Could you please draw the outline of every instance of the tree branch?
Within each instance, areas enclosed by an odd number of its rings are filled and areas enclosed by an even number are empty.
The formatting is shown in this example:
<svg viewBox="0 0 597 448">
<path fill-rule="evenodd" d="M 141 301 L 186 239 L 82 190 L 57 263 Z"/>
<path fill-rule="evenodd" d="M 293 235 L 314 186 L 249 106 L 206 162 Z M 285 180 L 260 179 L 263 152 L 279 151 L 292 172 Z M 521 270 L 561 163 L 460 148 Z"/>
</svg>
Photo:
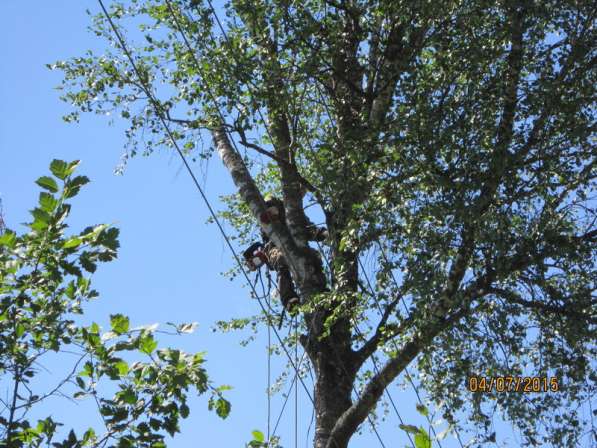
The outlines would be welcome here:
<svg viewBox="0 0 597 448">
<path fill-rule="evenodd" d="M 376 328 L 375 332 L 371 338 L 365 342 L 361 348 L 355 352 L 355 357 L 357 361 L 358 365 L 360 365 L 364 362 L 376 351 L 378 347 L 386 341 L 403 333 L 412 322 L 412 319 L 408 318 L 402 321 L 399 326 L 390 329 L 386 327 L 386 323 L 398 304 L 402 297 L 398 295 L 386 308 Z"/>
<path fill-rule="evenodd" d="M 518 294 L 513 291 L 494 287 L 488 290 L 490 293 L 498 295 L 510 303 L 520 305 L 526 308 L 547 312 L 554 314 L 563 315 L 576 319 L 587 320 L 593 323 L 597 323 L 597 316 L 593 316 L 568 308 L 570 307 L 552 305 L 534 300 L 525 300 Z"/>
<path fill-rule="evenodd" d="M 489 179 L 483 186 L 477 206 L 474 212 L 480 215 L 484 213 L 492 202 L 502 177 L 505 172 L 510 157 L 508 151 L 514 132 L 515 113 L 518 99 L 517 95 L 522 67 L 522 61 L 524 53 L 523 44 L 525 5 L 517 11 L 511 11 L 512 18 L 511 33 L 511 48 L 507 58 L 507 69 L 505 75 L 502 100 L 504 104 L 498 127 L 495 147 L 488 171 Z"/>
<path fill-rule="evenodd" d="M 298 283 L 301 290 L 306 296 L 323 291 L 325 287 L 325 279 L 321 266 L 321 262 L 317 263 L 310 251 L 301 250 L 297 245 L 284 224 L 277 222 L 264 223 L 258 218 L 266 212 L 264 200 L 241 157 L 231 145 L 226 130 L 222 127 L 212 132 L 213 139 L 219 155 L 229 172 L 242 198 L 250 208 L 253 215 L 259 223 L 263 232 L 271 239 L 282 252 L 288 263 L 294 278 Z"/>
<path fill-rule="evenodd" d="M 369 117 L 369 125 L 375 128 L 380 126 L 383 122 L 391 106 L 392 98 L 401 74 L 404 69 L 416 54 L 422 49 L 424 38 L 428 28 L 425 26 L 413 31 L 407 44 L 402 44 L 402 39 L 406 30 L 402 24 L 396 24 L 391 30 L 386 43 L 381 59 L 380 65 L 375 77 L 375 87 L 373 90 L 373 98 L 370 106 Z"/>
<path fill-rule="evenodd" d="M 337 445 L 345 446 L 352 435 L 369 414 L 381 396 L 384 390 L 416 357 L 424 347 L 428 347 L 433 339 L 460 319 L 469 313 L 474 300 L 487 294 L 487 290 L 494 279 L 494 272 L 488 272 L 473 283 L 458 296 L 458 308 L 450 313 L 446 312 L 443 316 L 426 320 L 426 324 L 420 330 L 416 331 L 411 340 L 405 343 L 397 355 L 388 361 L 382 369 L 367 384 L 360 397 L 337 421 L 330 435 L 326 448 L 333 448 Z M 440 307 L 440 301 L 436 301 L 435 309 L 431 311 L 431 316 L 437 316 L 436 309 Z"/>
<path fill-rule="evenodd" d="M 267 34 L 263 38 L 259 38 L 260 33 L 268 27 L 264 18 L 258 18 L 251 12 L 247 12 L 247 25 L 253 37 L 262 49 L 262 64 L 272 68 L 263 72 L 267 95 L 265 99 L 267 107 L 269 126 L 267 130 L 270 135 L 274 147 L 275 159 L 280 169 L 282 190 L 286 219 L 290 232 L 297 245 L 302 248 L 308 248 L 308 235 L 306 229 L 308 225 L 308 220 L 303 208 L 304 186 L 313 192 L 317 192 L 315 188 L 300 175 L 294 161 L 294 152 L 286 104 L 288 95 L 282 73 L 282 68 L 278 59 L 278 45 Z"/>
<path fill-rule="evenodd" d="M 340 446 L 347 443 L 350 437 L 367 416 L 380 397 L 384 390 L 420 352 L 422 348 L 428 346 L 435 337 L 469 312 L 473 300 L 488 294 L 492 283 L 502 278 L 504 274 L 499 276 L 494 270 L 490 270 L 467 288 L 460 294 L 456 294 L 457 283 L 461 282 L 462 264 L 457 255 L 451 277 L 453 281 L 449 281 L 442 295 L 444 297 L 451 288 L 454 292 L 451 297 L 443 298 L 436 302 L 430 313 L 431 317 L 426 325 L 416 332 L 415 336 L 403 346 L 399 353 L 384 366 L 378 374 L 374 376 L 364 389 L 360 399 L 349 408 L 336 423 L 328 441 L 327 448 L 334 448 L 336 442 Z M 501 263 L 505 268 L 506 276 L 524 270 L 538 259 L 545 259 L 558 251 L 553 247 L 549 247 L 539 252 L 533 252 L 527 247 L 522 247 L 520 251 L 512 256 L 504 259 Z M 571 239 L 576 241 L 580 238 L 586 241 L 596 236 L 597 230 Z M 466 252 L 467 244 L 462 243 L 460 252 Z M 454 305 L 458 308 L 452 311 L 445 307 Z"/>
</svg>

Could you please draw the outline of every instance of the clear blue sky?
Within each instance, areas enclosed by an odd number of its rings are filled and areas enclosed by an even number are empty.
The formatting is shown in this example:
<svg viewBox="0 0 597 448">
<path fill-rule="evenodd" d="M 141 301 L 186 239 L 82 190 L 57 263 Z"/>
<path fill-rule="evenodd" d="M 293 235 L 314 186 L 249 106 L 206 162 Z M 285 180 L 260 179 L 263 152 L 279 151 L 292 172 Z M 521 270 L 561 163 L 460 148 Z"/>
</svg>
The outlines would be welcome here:
<svg viewBox="0 0 597 448">
<path fill-rule="evenodd" d="M 219 274 L 232 266 L 231 256 L 215 226 L 205 224 L 207 212 L 178 159 L 165 150 L 148 158 L 140 157 L 131 160 L 123 177 L 112 174 L 122 152 L 124 138 L 119 122 L 110 127 L 106 116 L 84 115 L 80 124 L 65 124 L 60 117 L 71 110 L 57 98 L 60 74 L 46 69 L 44 64 L 81 54 L 90 47 L 101 51 L 103 43 L 87 32 L 88 19 L 85 8 L 97 11 L 97 3 L 65 0 L 43 1 L 4 0 L 0 7 L 0 39 L 3 43 L 3 58 L 0 64 L 0 193 L 8 226 L 15 229 L 29 218 L 27 211 L 35 204 L 38 192 L 33 180 L 46 172 L 52 158 L 83 160 L 79 171 L 93 179 L 75 202 L 70 222 L 75 232 L 87 225 L 102 222 L 113 223 L 121 229 L 121 251 L 117 261 L 101 266 L 94 278 L 94 284 L 101 294 L 100 300 L 87 306 L 86 318 L 107 326 L 109 313 L 121 312 L 130 316 L 134 325 L 162 322 L 200 322 L 196 334 L 166 341 L 187 351 L 207 351 L 207 369 L 215 384 L 231 384 L 234 389 L 227 394 L 233 405 L 230 417 L 223 421 L 208 411 L 205 396 L 193 401 L 190 418 L 182 423 L 182 433 L 168 445 L 177 448 L 196 446 L 242 447 L 253 429 L 266 429 L 266 355 L 264 334 L 246 348 L 239 346 L 239 334 L 224 335 L 210 331 L 215 321 L 257 313 L 258 309 L 239 279 L 231 282 Z M 92 414 L 83 403 L 75 406 L 62 400 L 50 403 L 45 409 L 57 419 L 77 428 L 93 423 Z M 217 160 L 210 161 L 205 182 L 208 195 L 217 204 L 217 195 L 232 192 L 232 184 Z M 407 423 L 422 424 L 412 393 L 393 386 L 391 390 Z M 390 414 L 387 421 L 380 424 L 380 432 L 387 447 L 403 447 L 408 443 L 394 414 Z M 303 393 L 299 402 L 299 446 L 308 446 L 306 432 L 312 409 Z M 282 419 L 282 444 L 287 448 L 294 446 L 292 403 Z M 366 426 L 362 435 L 354 437 L 351 447 L 361 448 L 380 446 Z M 272 414 L 277 415 L 282 401 L 280 395 L 273 400 Z M 442 445 L 446 448 L 458 446 L 450 436 Z M 274 361 L 274 373 L 281 372 L 282 363 Z"/>
</svg>

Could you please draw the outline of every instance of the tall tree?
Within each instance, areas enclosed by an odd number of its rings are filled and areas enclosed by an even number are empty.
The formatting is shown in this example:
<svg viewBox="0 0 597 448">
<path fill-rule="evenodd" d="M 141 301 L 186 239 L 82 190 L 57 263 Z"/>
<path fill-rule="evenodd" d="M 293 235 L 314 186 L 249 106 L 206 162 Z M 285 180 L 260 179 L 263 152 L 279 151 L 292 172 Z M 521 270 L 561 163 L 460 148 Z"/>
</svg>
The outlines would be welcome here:
<svg viewBox="0 0 597 448">
<path fill-rule="evenodd" d="M 491 441 L 489 422 L 496 407 L 522 431 L 527 445 L 573 446 L 582 434 L 575 406 L 594 394 L 595 296 L 595 103 L 595 9 L 590 1 L 476 0 L 455 1 L 349 0 L 235 0 L 216 7 L 208 0 L 135 0 L 112 3 L 108 14 L 93 17 L 93 31 L 112 45 L 102 56 L 91 53 L 51 66 L 64 71 L 64 98 L 77 108 L 66 120 L 76 120 L 78 112 L 118 113 L 129 122 L 127 156 L 176 143 L 189 155 L 209 158 L 215 148 L 239 190 L 227 215 L 243 237 L 257 225 L 282 250 L 300 294 L 303 331 L 300 341 L 315 371 L 316 448 L 343 448 L 374 409 L 385 388 L 413 364 L 420 374 L 420 383 L 433 400 L 446 402 L 445 416 L 452 422 L 460 411 Z M 560 392 L 473 394 L 470 407 L 466 381 L 476 374 L 489 377 L 533 375 L 557 378 Z M 324 248 L 309 244 L 305 198 L 319 209 L 330 232 Z M 285 223 L 260 224 L 266 191 L 282 196 L 286 212 Z M 384 363 L 369 373 L 373 357 Z M 214 145 L 199 144 L 209 132 Z M 362 388 L 357 398 L 352 392 L 360 380 Z"/>
</svg>

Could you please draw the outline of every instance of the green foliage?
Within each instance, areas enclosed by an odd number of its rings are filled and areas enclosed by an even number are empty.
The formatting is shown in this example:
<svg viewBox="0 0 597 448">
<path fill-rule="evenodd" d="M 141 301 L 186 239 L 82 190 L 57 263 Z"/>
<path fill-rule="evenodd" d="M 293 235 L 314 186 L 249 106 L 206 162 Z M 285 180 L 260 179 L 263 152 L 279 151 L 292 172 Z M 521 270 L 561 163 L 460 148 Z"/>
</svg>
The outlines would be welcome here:
<svg viewBox="0 0 597 448">
<path fill-rule="evenodd" d="M 413 435 L 414 435 L 414 440 L 415 448 L 431 448 L 432 444 L 432 440 L 428 433 L 424 428 L 411 425 L 399 424 L 400 428 L 404 431 Z"/>
<path fill-rule="evenodd" d="M 110 316 L 110 321 L 111 327 L 114 332 L 119 335 L 127 332 L 129 328 L 130 323 L 129 322 L 129 318 L 121 314 L 117 314 Z"/>
<path fill-rule="evenodd" d="M 416 448 L 431 448 L 432 443 L 429 435 L 423 428 L 419 428 L 418 432 L 415 436 L 415 444 Z"/>
<path fill-rule="evenodd" d="M 72 176 L 78 164 L 55 160 L 49 165 L 53 177 L 43 176 L 35 182 L 45 190 L 40 193 L 38 206 L 31 211 L 32 219 L 23 235 L 7 229 L 0 235 L 0 376 L 7 389 L 8 400 L 0 411 L 0 421 L 2 445 L 12 448 L 50 446 L 57 447 L 97 447 L 106 445 L 122 447 L 164 447 L 165 434 L 173 435 L 178 432 L 180 419 L 189 416 L 187 397 L 192 389 L 201 395 L 211 389 L 214 397 L 209 403 L 222 418 L 230 413 L 230 405 L 223 396 L 224 388 L 215 388 L 209 383 L 202 354 L 188 354 L 172 349 L 158 349 L 158 343 L 154 336 L 155 327 L 130 328 L 129 318 L 121 314 L 110 315 L 111 331 L 103 333 L 97 323 L 82 327 L 75 317 L 83 314 L 83 304 L 99 295 L 91 288 L 88 274 L 95 271 L 98 263 L 112 261 L 116 256 L 119 245 L 117 229 L 104 225 L 92 226 L 75 235 L 68 235 L 66 221 L 71 209 L 68 199 L 74 197 L 89 180 L 84 176 Z M 51 417 L 33 422 L 28 417 L 28 411 L 47 399 L 62 394 L 71 394 L 78 399 L 87 398 L 95 402 L 107 429 L 104 434 L 97 434 L 92 427 L 81 433 L 60 431 L 59 411 Z M 44 375 L 40 367 L 51 352 L 65 359 L 77 355 L 71 369 L 54 389 L 40 390 L 36 380 Z M 181 324 L 180 333 L 189 332 L 194 324 Z M 104 396 L 103 390 L 118 389 L 112 396 Z M 130 362 L 131 357 L 139 357 L 138 361 Z M 74 384 L 75 391 L 66 387 Z"/>
<path fill-rule="evenodd" d="M 275 435 L 270 441 L 266 440 L 265 436 L 262 431 L 257 430 L 253 430 L 251 434 L 252 434 L 252 440 L 248 442 L 245 446 L 247 448 L 282 448 L 279 444 L 279 438 Z"/>
<path fill-rule="evenodd" d="M 264 448 L 268 446 L 265 442 L 265 438 L 263 433 L 262 432 L 258 430 L 253 430 L 255 431 L 252 431 L 253 440 L 250 441 L 247 445 L 248 447 L 253 448 Z"/>
</svg>

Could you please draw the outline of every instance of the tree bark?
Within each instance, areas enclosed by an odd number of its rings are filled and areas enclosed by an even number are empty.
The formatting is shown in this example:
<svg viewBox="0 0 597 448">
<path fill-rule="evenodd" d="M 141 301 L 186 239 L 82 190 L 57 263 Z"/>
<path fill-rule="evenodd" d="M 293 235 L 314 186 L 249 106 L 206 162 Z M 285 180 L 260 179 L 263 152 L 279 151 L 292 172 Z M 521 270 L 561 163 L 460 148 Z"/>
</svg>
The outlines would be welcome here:
<svg viewBox="0 0 597 448">
<path fill-rule="evenodd" d="M 351 396 L 354 374 L 346 373 L 331 359 L 326 359 L 326 356 L 319 355 L 317 362 L 315 392 L 314 396 L 315 402 L 316 424 L 314 443 L 314 448 L 324 448 L 328 446 L 328 442 L 334 426 L 339 419 L 352 405 Z M 333 444 L 334 448 L 345 448 L 347 443 L 342 444 Z"/>
</svg>

